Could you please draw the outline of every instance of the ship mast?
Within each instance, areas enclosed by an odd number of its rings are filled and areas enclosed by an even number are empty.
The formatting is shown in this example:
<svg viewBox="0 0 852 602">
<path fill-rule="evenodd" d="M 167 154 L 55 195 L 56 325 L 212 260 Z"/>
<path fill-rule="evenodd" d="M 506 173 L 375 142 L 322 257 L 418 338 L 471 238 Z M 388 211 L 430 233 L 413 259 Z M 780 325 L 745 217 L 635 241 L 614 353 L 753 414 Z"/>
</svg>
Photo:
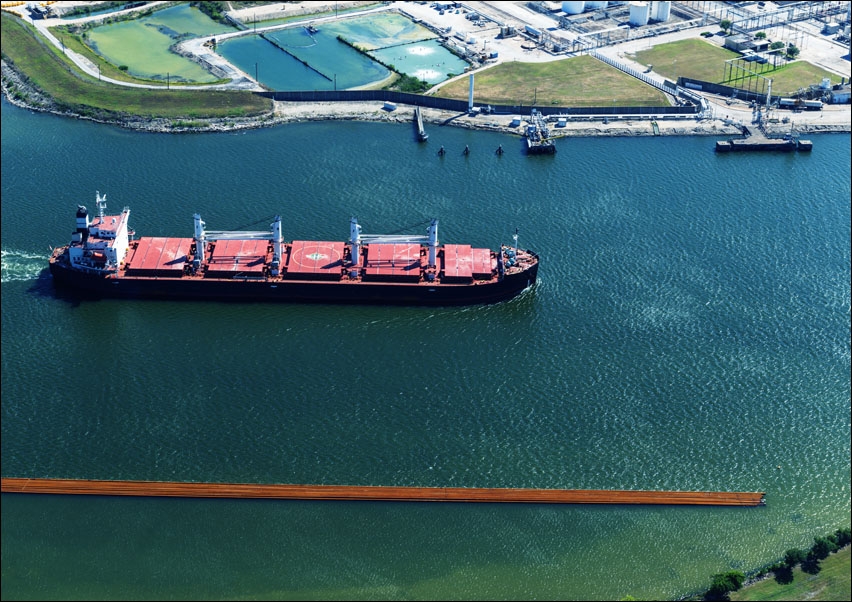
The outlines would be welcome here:
<svg viewBox="0 0 852 602">
<path fill-rule="evenodd" d="M 279 273 L 279 269 L 283 252 L 283 240 L 280 215 L 276 215 L 274 221 L 271 225 L 273 237 L 273 260 L 271 268 L 271 274 L 276 277 Z"/>
<path fill-rule="evenodd" d="M 429 245 L 428 266 L 426 267 L 432 268 L 436 267 L 437 263 L 436 255 L 437 257 L 438 239 L 438 219 L 432 219 L 429 229 Z"/>
<path fill-rule="evenodd" d="M 197 213 L 193 215 L 194 221 L 194 235 L 196 246 L 196 253 L 193 262 L 194 269 L 198 269 L 205 260 L 205 247 L 206 243 L 204 227 L 205 223 L 201 218 L 200 214 Z"/>
<path fill-rule="evenodd" d="M 361 227 L 357 222 L 357 218 L 353 217 L 350 220 L 350 225 L 351 263 L 353 267 L 357 267 L 360 263 L 361 241 Z"/>
<path fill-rule="evenodd" d="M 102 197 L 99 193 L 99 191 L 96 191 L 96 203 L 98 212 L 98 216 L 100 219 L 100 223 L 103 224 L 104 222 L 104 210 L 106 206 L 106 193 Z"/>
</svg>

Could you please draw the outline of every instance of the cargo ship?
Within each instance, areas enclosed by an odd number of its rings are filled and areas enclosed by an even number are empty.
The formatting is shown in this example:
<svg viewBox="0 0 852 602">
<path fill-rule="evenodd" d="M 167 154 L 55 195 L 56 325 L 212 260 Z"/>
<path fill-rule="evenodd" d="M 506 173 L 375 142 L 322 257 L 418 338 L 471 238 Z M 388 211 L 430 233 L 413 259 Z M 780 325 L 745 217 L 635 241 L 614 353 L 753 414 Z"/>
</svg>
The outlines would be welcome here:
<svg viewBox="0 0 852 602">
<path fill-rule="evenodd" d="M 130 209 L 126 207 L 117 215 L 105 215 L 106 196 L 96 192 L 97 215 L 91 216 L 85 206 L 78 204 L 75 229 L 70 244 L 52 250 L 48 265 L 57 289 L 98 297 L 307 302 L 424 305 L 458 305 L 492 303 L 512 298 L 536 283 L 539 259 L 535 252 L 518 248 L 516 230 L 513 245 L 503 245 L 496 251 L 463 244 L 438 244 L 438 220 L 432 219 L 424 236 L 364 235 L 355 217 L 350 219 L 350 240 L 337 242 L 296 240 L 284 242 L 280 215 L 275 217 L 267 231 L 209 231 L 200 215 L 195 213 L 193 238 L 137 237 L 129 226 Z"/>
</svg>

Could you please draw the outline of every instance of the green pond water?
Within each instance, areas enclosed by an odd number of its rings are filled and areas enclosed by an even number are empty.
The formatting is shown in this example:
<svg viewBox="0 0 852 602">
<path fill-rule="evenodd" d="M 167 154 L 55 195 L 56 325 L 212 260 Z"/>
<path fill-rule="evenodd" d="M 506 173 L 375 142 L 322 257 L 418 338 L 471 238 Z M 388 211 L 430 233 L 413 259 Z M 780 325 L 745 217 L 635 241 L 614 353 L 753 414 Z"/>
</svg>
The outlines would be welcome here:
<svg viewBox="0 0 852 602">
<path fill-rule="evenodd" d="M 399 71 L 434 84 L 446 80 L 449 75 L 463 72 L 467 63 L 439 44 L 434 33 L 400 14 L 385 12 L 318 23 L 316 32 L 309 32 L 304 25 L 298 24 L 260 35 L 248 35 L 224 41 L 217 50 L 221 55 L 244 72 L 255 77 L 267 88 L 277 90 L 327 90 L 363 87 L 385 80 L 392 73 L 383 65 L 391 65 Z M 177 82 L 210 83 L 216 81 L 215 76 L 198 64 L 169 50 L 171 46 L 186 38 L 215 35 L 235 30 L 213 21 L 199 10 L 187 4 L 180 4 L 139 19 L 105 24 L 91 29 L 87 38 L 94 50 L 112 64 L 127 66 L 130 74 L 141 78 Z M 338 37 L 366 50 L 365 55 L 341 41 Z M 264 28 L 276 22 L 263 21 Z"/>
<path fill-rule="evenodd" d="M 129 74 L 141 78 L 204 83 L 216 81 L 216 77 L 197 63 L 171 52 L 169 48 L 182 39 L 219 34 L 235 29 L 216 23 L 198 9 L 186 4 L 180 4 L 138 19 L 107 24 L 93 28 L 88 33 L 88 41 L 91 47 L 107 61 L 118 66 L 125 65 Z"/>
</svg>

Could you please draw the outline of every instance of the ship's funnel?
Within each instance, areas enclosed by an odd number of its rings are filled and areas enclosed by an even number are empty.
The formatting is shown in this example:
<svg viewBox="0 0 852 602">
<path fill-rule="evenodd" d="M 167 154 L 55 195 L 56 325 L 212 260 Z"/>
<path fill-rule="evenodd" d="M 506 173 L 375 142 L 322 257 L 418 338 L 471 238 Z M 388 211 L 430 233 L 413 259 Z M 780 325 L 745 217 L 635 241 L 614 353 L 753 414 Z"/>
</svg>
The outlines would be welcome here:
<svg viewBox="0 0 852 602">
<path fill-rule="evenodd" d="M 76 232 L 81 235 L 81 239 L 84 243 L 86 241 L 89 233 L 89 227 L 90 223 L 86 206 L 78 205 L 78 209 L 76 215 Z"/>
</svg>

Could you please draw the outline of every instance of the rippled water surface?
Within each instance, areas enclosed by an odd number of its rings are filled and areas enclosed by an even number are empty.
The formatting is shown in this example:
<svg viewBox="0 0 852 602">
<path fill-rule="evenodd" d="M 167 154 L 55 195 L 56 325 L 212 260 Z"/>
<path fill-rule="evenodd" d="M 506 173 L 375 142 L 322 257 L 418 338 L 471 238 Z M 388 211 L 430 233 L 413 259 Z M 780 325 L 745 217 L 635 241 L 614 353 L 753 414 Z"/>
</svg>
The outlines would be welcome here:
<svg viewBox="0 0 852 602">
<path fill-rule="evenodd" d="M 2 598 L 576 599 L 671 598 L 707 588 L 713 572 L 755 569 L 848 523 L 850 506 L 850 136 L 817 135 L 812 154 L 715 155 L 712 138 L 560 139 L 553 157 L 527 157 L 517 137 L 429 125 L 429 142 L 417 144 L 414 124 L 306 123 L 232 134 L 178 135 L 144 134 L 29 112 L 2 104 L 2 476 L 345 484 L 765 491 L 766 508 L 714 508 L 139 499 L 2 495 Z M 448 309 L 117 301 L 79 302 L 56 297 L 45 269 L 49 248 L 69 241 L 77 204 L 94 205 L 95 190 L 106 193 L 110 209 L 131 206 L 131 224 L 140 235 L 192 236 L 192 213 L 199 212 L 212 230 L 248 226 L 280 212 L 287 239 L 345 240 L 353 214 L 368 233 L 392 233 L 437 216 L 443 241 L 495 247 L 519 230 L 521 244 L 541 254 L 540 282 L 519 298 L 495 305 Z"/>
</svg>

